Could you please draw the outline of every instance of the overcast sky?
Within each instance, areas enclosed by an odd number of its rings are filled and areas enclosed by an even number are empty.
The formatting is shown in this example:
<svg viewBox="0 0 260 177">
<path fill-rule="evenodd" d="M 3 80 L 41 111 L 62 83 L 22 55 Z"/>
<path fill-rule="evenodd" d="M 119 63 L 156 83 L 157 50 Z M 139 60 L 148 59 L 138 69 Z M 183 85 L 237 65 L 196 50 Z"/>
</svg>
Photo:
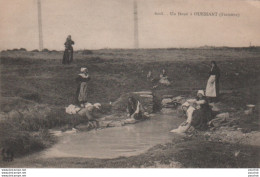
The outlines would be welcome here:
<svg viewBox="0 0 260 177">
<path fill-rule="evenodd" d="M 219 46 L 249 46 L 250 41 L 254 45 L 260 45 L 260 1 L 252 0 L 227 0 L 140 0 L 138 2 L 139 26 L 139 44 L 141 48 L 187 47 L 197 47 L 206 45 Z M 133 48 L 134 44 L 134 31 L 133 0 L 42 0 L 42 9 L 43 31 L 44 48 L 60 50 L 64 48 L 64 43 L 68 34 L 72 35 L 72 38 L 75 42 L 74 49 L 124 48 Z M 38 35 L 37 10 L 37 0 L 0 0 L 0 50 L 18 48 L 22 47 L 30 50 L 39 48 Z M 170 16 L 169 11 L 188 13 L 198 12 L 239 13 L 240 17 Z M 155 12 L 164 12 L 165 15 L 154 15 Z"/>
</svg>

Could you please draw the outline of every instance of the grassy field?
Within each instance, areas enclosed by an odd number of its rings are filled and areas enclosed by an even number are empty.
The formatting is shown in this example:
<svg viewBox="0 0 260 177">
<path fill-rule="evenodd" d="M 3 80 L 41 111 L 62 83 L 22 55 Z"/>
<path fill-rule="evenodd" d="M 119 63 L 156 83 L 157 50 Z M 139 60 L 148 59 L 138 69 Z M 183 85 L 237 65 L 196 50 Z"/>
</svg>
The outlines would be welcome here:
<svg viewBox="0 0 260 177">
<path fill-rule="evenodd" d="M 74 102 L 76 87 L 75 79 L 79 71 L 80 67 L 84 66 L 88 67 L 91 78 L 89 89 L 90 94 L 89 97 L 91 103 L 99 102 L 104 105 L 114 101 L 123 94 L 134 91 L 149 90 L 157 83 L 147 82 L 146 77 L 149 70 L 153 71 L 153 75 L 157 81 L 161 70 L 165 69 L 172 84 L 170 87 L 158 87 L 154 91 L 159 97 L 165 94 L 169 94 L 176 95 L 185 93 L 194 95 L 197 89 L 205 89 L 211 60 L 215 60 L 221 71 L 220 85 L 221 93 L 220 101 L 234 108 L 233 112 L 242 112 L 248 103 L 258 105 L 259 95 L 259 72 L 260 48 L 218 48 L 216 49 L 149 49 L 131 50 L 109 49 L 97 50 L 90 52 L 79 51 L 75 52 L 75 59 L 73 63 L 65 66 L 61 64 L 62 52 L 42 52 L 8 51 L 1 52 L 1 97 L 0 108 L 1 112 L 0 121 L 0 146 L 14 146 L 17 155 L 27 154 L 48 147 L 55 142 L 55 138 L 50 135 L 46 129 L 65 126 L 73 126 L 80 123 L 84 123 L 86 120 L 75 117 L 73 118 L 68 118 L 64 111 L 64 107 Z M 256 124 L 249 123 L 242 126 L 258 128 L 258 119 Z"/>
<path fill-rule="evenodd" d="M 200 88 L 205 88 L 210 67 L 210 60 L 216 60 L 221 70 L 221 90 L 242 89 L 248 89 L 248 94 L 253 94 L 254 88 L 259 87 L 256 84 L 259 79 L 259 57 L 260 49 L 255 49 L 220 49 L 216 50 L 196 49 L 176 49 L 168 50 L 164 49 L 144 50 L 98 50 L 89 55 L 84 55 L 79 52 L 75 54 L 75 61 L 70 65 L 61 65 L 62 52 L 50 53 L 40 53 L 30 56 L 32 52 L 23 52 L 19 54 L 15 54 L 8 52 L 2 52 L 1 63 L 1 95 L 4 97 L 30 97 L 34 101 L 45 104 L 64 106 L 74 101 L 74 96 L 76 88 L 75 82 L 75 78 L 79 71 L 80 67 L 87 66 L 92 77 L 90 89 L 90 100 L 102 102 L 114 101 L 123 93 L 145 89 L 151 89 L 151 84 L 146 81 L 146 75 L 150 69 L 153 73 L 154 77 L 159 78 L 159 74 L 163 68 L 167 70 L 168 76 L 173 84 L 168 90 L 190 90 Z M 257 98 L 252 96 L 255 102 Z"/>
</svg>

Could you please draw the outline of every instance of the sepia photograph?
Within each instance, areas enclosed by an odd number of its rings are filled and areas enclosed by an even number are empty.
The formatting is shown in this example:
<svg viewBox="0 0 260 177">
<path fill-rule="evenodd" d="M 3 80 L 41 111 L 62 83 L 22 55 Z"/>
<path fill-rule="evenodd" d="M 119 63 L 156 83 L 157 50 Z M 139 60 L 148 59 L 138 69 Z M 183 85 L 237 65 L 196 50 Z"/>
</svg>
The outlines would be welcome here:
<svg viewBox="0 0 260 177">
<path fill-rule="evenodd" d="M 159 168 L 183 169 L 192 168 L 234 168 L 258 169 L 260 165 L 259 151 L 260 147 L 259 109 L 260 39 L 260 1 L 252 0 L 104 0 L 0 0 L 0 154 L 1 175 L 10 175 L 8 169 L 23 168 L 118 168 L 144 169 Z"/>
</svg>

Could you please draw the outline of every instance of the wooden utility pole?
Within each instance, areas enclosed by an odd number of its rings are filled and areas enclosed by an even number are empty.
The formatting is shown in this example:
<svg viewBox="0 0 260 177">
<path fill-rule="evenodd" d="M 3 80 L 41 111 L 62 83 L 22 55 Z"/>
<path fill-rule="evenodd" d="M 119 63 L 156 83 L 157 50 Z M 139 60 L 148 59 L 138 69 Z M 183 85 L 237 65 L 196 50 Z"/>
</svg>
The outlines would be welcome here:
<svg viewBox="0 0 260 177">
<path fill-rule="evenodd" d="M 41 6 L 41 0 L 38 0 L 38 23 L 39 37 L 39 50 L 42 51 L 43 49 L 43 41 L 42 26 L 42 21 Z"/>
<path fill-rule="evenodd" d="M 137 2 L 138 1 L 134 0 L 134 48 L 139 48 L 139 43 L 138 28 L 138 11 Z"/>
</svg>

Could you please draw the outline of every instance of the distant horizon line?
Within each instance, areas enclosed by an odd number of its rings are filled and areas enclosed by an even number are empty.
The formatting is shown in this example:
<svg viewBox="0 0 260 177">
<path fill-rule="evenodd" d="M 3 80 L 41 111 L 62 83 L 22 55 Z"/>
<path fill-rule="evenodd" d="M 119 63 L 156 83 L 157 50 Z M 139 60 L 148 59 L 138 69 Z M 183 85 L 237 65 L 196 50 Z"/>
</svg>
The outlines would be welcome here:
<svg viewBox="0 0 260 177">
<path fill-rule="evenodd" d="M 219 48 L 260 48 L 260 46 L 212 46 L 204 45 L 206 46 L 192 47 L 171 47 L 153 48 L 107 48 L 109 47 L 94 49 L 88 49 L 86 48 L 74 50 L 74 51 L 89 50 L 104 50 L 108 49 L 113 50 L 137 50 L 141 49 L 142 50 L 147 49 L 145 50 L 154 49 L 202 49 Z M 40 51 L 39 49 L 35 49 L 29 50 L 25 48 L 21 47 L 22 48 L 5 49 L 1 49 L 1 53 L 3 51 L 24 51 L 22 50 L 31 51 Z M 54 51 L 62 51 L 65 49 L 59 50 L 61 49 L 53 49 L 43 48 L 43 50 Z"/>
</svg>

